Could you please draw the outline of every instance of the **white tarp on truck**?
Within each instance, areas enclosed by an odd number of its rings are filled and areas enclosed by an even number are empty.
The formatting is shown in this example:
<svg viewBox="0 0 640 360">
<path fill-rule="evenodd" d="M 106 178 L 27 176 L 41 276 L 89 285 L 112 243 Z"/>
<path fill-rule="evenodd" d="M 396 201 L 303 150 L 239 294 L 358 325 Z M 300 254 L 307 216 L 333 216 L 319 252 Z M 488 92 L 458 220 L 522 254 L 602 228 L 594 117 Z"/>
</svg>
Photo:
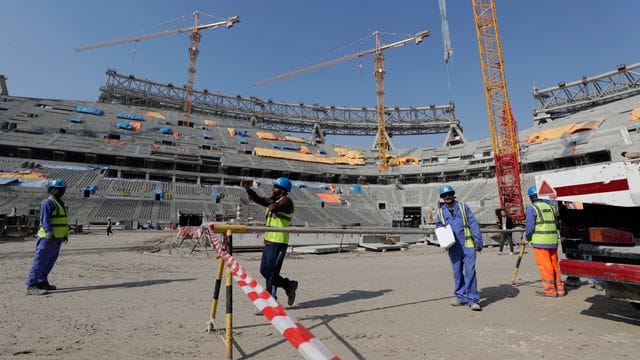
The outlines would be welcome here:
<svg viewBox="0 0 640 360">
<path fill-rule="evenodd" d="M 640 206 L 640 162 L 619 162 L 586 166 L 569 170 L 565 169 L 535 176 L 535 180 L 539 198 L 564 201 L 611 205 L 615 206 L 630 207 Z"/>
</svg>

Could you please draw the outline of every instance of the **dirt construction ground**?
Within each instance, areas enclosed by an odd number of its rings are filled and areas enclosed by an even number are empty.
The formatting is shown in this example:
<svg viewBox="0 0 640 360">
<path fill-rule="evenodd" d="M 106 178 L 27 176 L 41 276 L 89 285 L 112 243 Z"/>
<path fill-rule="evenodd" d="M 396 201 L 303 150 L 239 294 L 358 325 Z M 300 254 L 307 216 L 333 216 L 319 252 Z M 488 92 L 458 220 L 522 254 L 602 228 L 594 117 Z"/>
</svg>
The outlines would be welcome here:
<svg viewBox="0 0 640 360">
<path fill-rule="evenodd" d="M 496 248 L 484 248 L 477 265 L 482 312 L 475 312 L 466 307 L 452 307 L 452 277 L 448 257 L 434 246 L 412 245 L 407 251 L 359 252 L 322 255 L 296 255 L 286 257 L 282 273 L 300 281 L 296 304 L 288 310 L 335 354 L 345 359 L 637 359 L 640 352 L 640 313 L 624 302 L 607 299 L 604 294 L 584 285 L 563 298 L 544 298 L 533 296 L 540 284 L 531 252 L 525 255 L 517 285 L 510 284 L 516 256 L 498 255 Z M 216 260 L 203 254 L 184 256 L 167 253 L 166 244 L 174 235 L 164 232 L 116 232 L 115 236 L 107 237 L 102 234 L 72 236 L 64 247 L 49 280 L 60 289 L 45 296 L 26 296 L 24 282 L 32 260 L 35 240 L 0 242 L 0 357 L 4 359 L 224 359 L 225 347 L 219 336 L 205 332 L 211 300 Z M 255 308 L 238 286 L 233 286 L 234 359 L 299 359 L 300 355 L 263 316 L 254 316 Z M 251 275 L 263 281 L 258 272 L 260 254 L 244 252 L 234 254 Z M 217 316 L 219 326 L 224 327 L 225 296 L 223 287 Z"/>
</svg>

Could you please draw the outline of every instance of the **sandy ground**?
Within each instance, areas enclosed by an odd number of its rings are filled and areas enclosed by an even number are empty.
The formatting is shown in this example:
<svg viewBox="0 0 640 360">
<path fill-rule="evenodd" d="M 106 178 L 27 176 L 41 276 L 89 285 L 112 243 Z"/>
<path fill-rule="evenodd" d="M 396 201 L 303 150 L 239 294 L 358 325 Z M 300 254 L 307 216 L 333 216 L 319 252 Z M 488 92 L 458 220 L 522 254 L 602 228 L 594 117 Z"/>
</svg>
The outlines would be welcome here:
<svg viewBox="0 0 640 360">
<path fill-rule="evenodd" d="M 447 256 L 436 247 L 413 244 L 407 251 L 355 252 L 338 254 L 290 256 L 285 260 L 283 275 L 291 276 L 300 282 L 296 304 L 288 310 L 341 359 L 542 359 L 637 359 L 640 351 L 640 315 L 626 303 L 605 298 L 602 293 L 585 286 L 571 292 L 567 297 L 555 299 L 535 297 L 534 290 L 540 285 L 531 253 L 524 259 L 518 285 L 509 285 L 516 256 L 498 256 L 496 248 L 486 248 L 478 259 L 478 273 L 483 312 L 474 312 L 466 307 L 451 307 L 452 276 Z M 63 250 L 49 280 L 60 289 L 45 296 L 26 296 L 23 282 L 32 260 L 34 241 L 0 242 L 0 358 L 107 359 L 224 359 L 224 345 L 219 336 L 205 332 L 211 300 L 216 262 L 213 257 L 168 255 L 164 246 L 159 253 L 149 254 L 159 240 L 173 237 L 161 232 L 118 232 L 109 238 L 102 234 L 73 236 Z M 255 308 L 238 287 L 233 287 L 234 359 L 297 359 L 301 356 L 263 317 L 254 315 Z M 257 279 L 260 253 L 235 253 L 236 257 Z M 224 327 L 225 299 L 223 290 L 218 311 L 218 325 Z"/>
</svg>

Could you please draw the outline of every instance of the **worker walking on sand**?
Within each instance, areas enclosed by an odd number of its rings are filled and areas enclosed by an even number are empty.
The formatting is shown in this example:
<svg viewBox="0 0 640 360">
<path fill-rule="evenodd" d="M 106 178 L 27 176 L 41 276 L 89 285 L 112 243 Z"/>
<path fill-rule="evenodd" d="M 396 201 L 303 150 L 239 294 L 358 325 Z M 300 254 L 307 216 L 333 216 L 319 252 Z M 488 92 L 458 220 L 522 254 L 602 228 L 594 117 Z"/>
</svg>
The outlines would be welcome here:
<svg viewBox="0 0 640 360">
<path fill-rule="evenodd" d="M 112 235 L 113 235 L 112 226 L 112 222 L 111 217 L 108 217 L 107 220 L 107 229 L 106 227 L 107 236 Z"/>
<path fill-rule="evenodd" d="M 557 255 L 558 239 L 555 213 L 552 207 L 537 197 L 537 193 L 536 186 L 534 185 L 528 188 L 527 193 L 532 203 L 526 210 L 525 236 L 524 244 L 531 242 L 533 248 L 535 261 L 539 269 L 542 281 L 542 290 L 537 290 L 535 294 L 539 296 L 552 297 L 565 296 L 566 292 L 561 277 Z"/>
<path fill-rule="evenodd" d="M 455 192 L 451 186 L 445 184 L 440 187 L 439 192 L 443 203 L 439 210 L 435 225 L 439 227 L 450 225 L 456 241 L 448 250 L 449 257 L 453 268 L 454 284 L 454 299 L 450 305 L 455 306 L 469 305 L 472 310 L 477 311 L 481 310 L 479 293 L 477 289 L 477 280 L 475 267 L 476 261 L 476 253 L 482 251 L 483 241 L 479 225 L 471 209 L 466 204 L 455 201 Z"/>
<path fill-rule="evenodd" d="M 64 179 L 55 179 L 49 183 L 47 189 L 49 196 L 40 203 L 40 226 L 37 236 L 36 250 L 32 265 L 27 279 L 25 283 L 27 286 L 27 295 L 45 295 L 51 290 L 55 290 L 56 286 L 50 284 L 48 280 L 48 276 L 57 260 L 62 243 L 67 243 L 69 234 L 67 212 L 65 205 L 62 198 L 66 190 L 66 183 Z"/>
<path fill-rule="evenodd" d="M 277 287 L 283 288 L 288 298 L 287 304 L 290 306 L 294 304 L 298 282 L 290 279 L 281 277 L 280 273 L 288 246 L 289 234 L 287 233 L 274 231 L 264 233 L 264 249 L 262 255 L 260 267 L 260 272 L 266 281 L 266 290 L 276 299 Z M 283 228 L 289 227 L 294 213 L 294 202 L 288 197 L 288 193 L 292 190 L 292 185 L 289 179 L 285 177 L 280 177 L 273 183 L 273 187 L 269 196 L 263 197 L 258 196 L 256 192 L 252 190 L 248 181 L 243 180 L 240 185 L 244 187 L 250 199 L 254 202 L 263 206 L 267 207 L 265 223 L 266 227 Z"/>
</svg>

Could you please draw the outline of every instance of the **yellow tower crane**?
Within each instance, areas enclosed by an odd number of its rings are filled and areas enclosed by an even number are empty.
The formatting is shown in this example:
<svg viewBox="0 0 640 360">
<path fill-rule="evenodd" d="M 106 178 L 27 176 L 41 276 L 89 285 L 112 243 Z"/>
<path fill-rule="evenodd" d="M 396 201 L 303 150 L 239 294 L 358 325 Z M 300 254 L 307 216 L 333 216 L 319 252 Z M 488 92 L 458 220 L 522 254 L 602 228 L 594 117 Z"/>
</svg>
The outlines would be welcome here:
<svg viewBox="0 0 640 360">
<path fill-rule="evenodd" d="M 193 27 L 175 29 L 129 38 L 120 39 L 102 42 L 77 48 L 74 51 L 79 52 L 110 46 L 136 42 L 178 33 L 190 33 L 189 58 L 188 76 L 185 91 L 185 100 L 183 108 L 183 125 L 187 127 L 191 127 L 191 113 L 193 89 L 195 83 L 196 63 L 199 52 L 200 41 L 201 37 L 200 32 L 202 30 L 217 28 L 223 26 L 230 28 L 240 21 L 239 16 L 234 16 L 218 22 L 200 25 L 199 20 L 200 13 L 197 10 L 193 13 L 195 18 Z"/>
<path fill-rule="evenodd" d="M 390 146 L 389 138 L 386 127 L 385 116 L 384 91 L 384 75 L 385 75 L 383 51 L 393 48 L 399 47 L 411 42 L 418 44 L 425 38 L 431 35 L 427 29 L 412 36 L 399 41 L 388 44 L 382 44 L 379 31 L 374 33 L 376 40 L 376 47 L 371 49 L 358 52 L 316 64 L 311 65 L 294 70 L 263 80 L 256 82 L 255 86 L 259 86 L 308 72 L 340 63 L 349 60 L 362 57 L 370 54 L 374 54 L 374 75 L 376 83 L 376 103 L 377 125 L 377 132 L 374 146 L 378 150 L 379 168 L 381 172 L 387 171 L 389 166 L 387 156 Z"/>
</svg>

